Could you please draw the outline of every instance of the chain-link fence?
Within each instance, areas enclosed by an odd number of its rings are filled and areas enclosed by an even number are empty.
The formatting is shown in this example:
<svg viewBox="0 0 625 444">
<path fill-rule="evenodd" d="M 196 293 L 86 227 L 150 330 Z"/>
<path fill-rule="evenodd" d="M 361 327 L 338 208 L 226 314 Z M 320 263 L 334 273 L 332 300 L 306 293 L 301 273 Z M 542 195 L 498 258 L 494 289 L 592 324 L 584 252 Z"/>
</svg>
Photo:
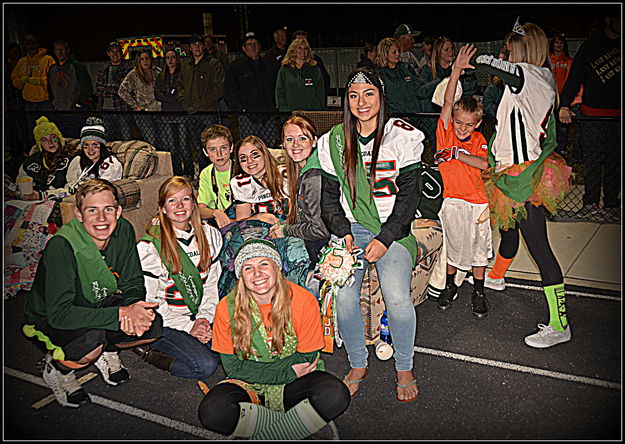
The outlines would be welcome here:
<svg viewBox="0 0 625 444">
<path fill-rule="evenodd" d="M 70 138 L 79 138 L 81 129 L 88 117 L 93 115 L 102 117 L 109 141 L 120 140 L 145 140 L 159 150 L 171 152 L 174 173 L 187 176 L 197 187 L 200 172 L 209 162 L 202 149 L 200 141 L 200 133 L 211 124 L 221 124 L 231 129 L 234 140 L 253 134 L 262 138 L 269 147 L 279 147 L 282 124 L 290 115 L 289 113 L 248 113 L 238 112 L 189 114 L 184 113 L 120 112 L 45 112 L 46 116 L 58 126 L 64 136 Z M 581 220 L 601 222 L 620 221 L 621 126 L 619 118 L 603 118 L 575 117 L 570 125 L 558 124 L 558 151 L 572 168 L 572 189 L 567 195 L 555 220 Z M 22 130 L 15 134 L 12 126 L 5 125 L 5 173 L 15 176 L 20 164 L 11 163 L 11 145 L 27 137 L 25 145 L 28 151 L 34 144 L 32 133 L 33 122 L 43 113 L 24 113 L 30 126 L 25 135 Z M 432 166 L 435 147 L 435 133 L 438 114 L 399 115 L 424 132 L 426 137 L 423 161 Z M 337 110 L 296 112 L 308 116 L 316 124 L 319 134 L 327 132 L 333 125 L 342 121 L 342 111 Z M 486 116 L 480 129 L 488 141 L 494 132 L 494 121 Z M 21 116 L 12 115 L 16 119 Z"/>
</svg>

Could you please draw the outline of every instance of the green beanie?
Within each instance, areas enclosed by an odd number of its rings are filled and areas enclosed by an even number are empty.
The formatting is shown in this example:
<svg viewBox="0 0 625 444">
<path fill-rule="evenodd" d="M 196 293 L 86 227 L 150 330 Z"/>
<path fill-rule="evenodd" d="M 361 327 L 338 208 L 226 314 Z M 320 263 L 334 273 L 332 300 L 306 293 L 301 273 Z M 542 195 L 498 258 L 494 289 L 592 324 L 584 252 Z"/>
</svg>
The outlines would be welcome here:
<svg viewBox="0 0 625 444">
<path fill-rule="evenodd" d="M 43 116 L 36 120 L 36 125 L 34 128 L 33 132 L 35 140 L 40 151 L 43 151 L 40 140 L 44 137 L 50 135 L 56 135 L 59 139 L 61 146 L 65 146 L 65 141 L 60 131 L 56 125 L 48 120 L 45 116 Z"/>
</svg>

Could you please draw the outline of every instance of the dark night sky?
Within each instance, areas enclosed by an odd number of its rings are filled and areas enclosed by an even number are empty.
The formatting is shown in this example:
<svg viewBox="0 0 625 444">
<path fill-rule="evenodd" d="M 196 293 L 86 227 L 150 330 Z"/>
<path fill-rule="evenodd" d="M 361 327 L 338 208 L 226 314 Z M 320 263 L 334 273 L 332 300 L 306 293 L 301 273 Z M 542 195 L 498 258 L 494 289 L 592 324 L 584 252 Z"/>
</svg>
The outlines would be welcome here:
<svg viewBox="0 0 625 444">
<path fill-rule="evenodd" d="M 599 4 L 532 4 L 524 3 L 506 4 L 398 3 L 356 4 L 317 3 L 305 4 L 247 4 L 248 28 L 261 35 L 264 47 L 271 43 L 271 33 L 276 27 L 287 26 L 290 32 L 299 28 L 307 29 L 313 47 L 344 46 L 361 46 L 364 41 L 377 41 L 391 34 L 399 23 L 408 23 L 423 31 L 422 35 L 447 36 L 460 41 L 479 41 L 500 40 L 511 28 L 518 14 L 522 21 L 532 21 L 540 25 L 548 33 L 559 31 L 570 37 L 587 37 L 592 23 L 602 12 Z M 203 13 L 212 12 L 214 33 L 226 35 L 230 52 L 238 50 L 242 14 L 240 4 L 193 3 L 185 4 L 154 3 L 112 4 L 4 4 L 5 36 L 9 27 L 7 20 L 15 23 L 21 37 L 30 31 L 39 37 L 41 46 L 51 49 L 53 40 L 64 38 L 70 42 L 74 54 L 82 61 L 104 60 L 106 44 L 115 38 L 145 35 L 203 33 Z M 620 8 L 620 4 L 612 3 L 612 8 Z"/>
</svg>

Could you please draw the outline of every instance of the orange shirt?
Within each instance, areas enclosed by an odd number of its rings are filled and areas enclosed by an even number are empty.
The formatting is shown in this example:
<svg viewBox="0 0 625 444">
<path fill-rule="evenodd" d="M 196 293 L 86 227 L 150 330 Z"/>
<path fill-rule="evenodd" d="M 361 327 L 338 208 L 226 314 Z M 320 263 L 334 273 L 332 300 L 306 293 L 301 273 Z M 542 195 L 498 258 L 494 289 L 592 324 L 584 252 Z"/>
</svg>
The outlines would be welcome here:
<svg viewBox="0 0 625 444">
<path fill-rule="evenodd" d="M 291 291 L 291 309 L 293 328 L 298 341 L 297 352 L 308 353 L 320 350 L 324 347 L 323 331 L 321 320 L 319 303 L 308 290 L 287 280 Z M 230 317 L 227 298 L 225 296 L 217 305 L 215 313 L 213 328 L 212 349 L 217 352 L 227 354 L 235 354 L 233 346 L 230 324 Z M 261 312 L 263 324 L 267 327 L 271 325 L 270 313 L 271 309 L 271 304 L 258 305 Z"/>
<path fill-rule="evenodd" d="M 438 166 L 440 172 L 443 180 L 444 189 L 443 198 L 458 198 L 473 203 L 479 204 L 488 203 L 485 190 L 481 175 L 481 170 L 471 166 L 457 159 L 453 159 L 445 162 L 441 162 Z M 437 146 L 437 151 L 455 146 L 465 149 L 472 155 L 483 157 L 487 158 L 487 143 L 482 134 L 476 131 L 472 134 L 469 140 L 462 142 L 458 139 L 453 130 L 452 123 L 453 116 L 448 123 L 448 127 L 446 130 L 444 125 L 443 120 L 439 118 L 436 134 Z"/>
</svg>

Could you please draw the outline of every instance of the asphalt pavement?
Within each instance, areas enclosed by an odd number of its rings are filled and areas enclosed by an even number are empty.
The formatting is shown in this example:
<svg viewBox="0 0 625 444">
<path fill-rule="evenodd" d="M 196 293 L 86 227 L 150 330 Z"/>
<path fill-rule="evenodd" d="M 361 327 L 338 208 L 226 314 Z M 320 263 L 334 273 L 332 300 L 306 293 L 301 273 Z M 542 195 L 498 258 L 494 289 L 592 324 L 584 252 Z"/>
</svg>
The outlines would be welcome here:
<svg viewBox="0 0 625 444">
<path fill-rule="evenodd" d="M 345 413 L 335 421 L 341 440 L 622 440 L 622 303 L 620 291 L 566 285 L 568 316 L 572 331 L 572 341 L 546 349 L 532 349 L 524 344 L 523 337 L 535 331 L 539 322 L 548 323 L 548 313 L 546 301 L 537 282 L 507 278 L 508 286 L 504 292 L 487 291 L 491 311 L 484 320 L 473 319 L 470 307 L 470 285 L 465 282 L 451 310 L 438 311 L 435 303 L 427 300 L 416 308 L 418 317 L 414 371 L 420 391 L 417 401 L 408 404 L 395 401 L 394 361 L 379 361 L 370 346 L 369 375 Z M 24 297 L 4 300 L 4 410 L 3 439 L 8 440 L 223 440 L 227 437 L 203 429 L 197 417 L 197 408 L 203 396 L 194 381 L 177 378 L 144 363 L 129 350 L 120 354 L 131 375 L 130 381 L 118 387 L 107 386 L 94 365 L 76 374 L 89 380 L 83 384 L 93 401 L 76 409 L 60 407 L 43 381 L 37 363 L 43 353 L 21 333 Z M 342 378 L 348 369 L 345 349 L 323 356 L 328 371 Z M 225 376 L 220 367 L 210 381 L 213 385 Z"/>
</svg>

